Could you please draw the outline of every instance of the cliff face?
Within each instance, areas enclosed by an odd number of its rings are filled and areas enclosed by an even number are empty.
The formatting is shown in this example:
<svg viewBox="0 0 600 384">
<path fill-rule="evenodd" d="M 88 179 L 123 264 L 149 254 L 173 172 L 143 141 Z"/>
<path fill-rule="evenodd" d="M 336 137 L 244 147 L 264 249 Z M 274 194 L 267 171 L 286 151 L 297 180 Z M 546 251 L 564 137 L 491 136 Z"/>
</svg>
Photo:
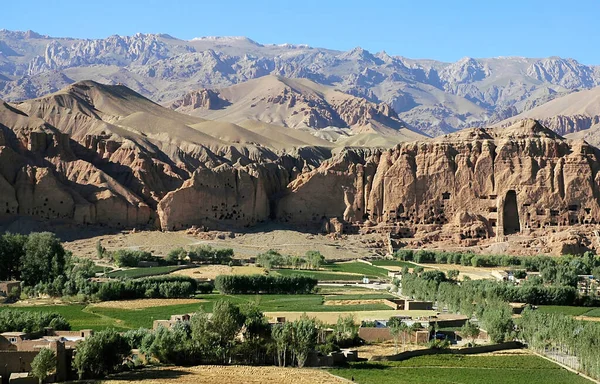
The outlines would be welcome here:
<svg viewBox="0 0 600 384">
<path fill-rule="evenodd" d="M 485 125 L 520 113 L 563 94 L 600 85 L 600 67 L 584 65 L 572 59 L 507 57 L 482 59 L 464 58 L 452 63 L 392 56 L 384 52 L 374 53 L 358 48 L 345 52 L 302 45 L 263 45 L 245 38 L 213 37 L 186 41 L 166 35 L 137 34 L 133 36 L 110 36 L 104 39 L 54 38 L 33 33 L 0 30 L 0 97 L 12 101 L 42 96 L 81 79 L 109 80 L 125 84 L 148 97 L 163 102 L 183 97 L 190 89 L 226 87 L 268 75 L 308 79 L 378 103 L 384 102 L 392 106 L 408 126 L 434 136 L 464 128 Z"/>
<path fill-rule="evenodd" d="M 239 139 L 249 131 L 233 124 L 220 124 L 181 114 L 162 107 L 121 86 L 110 87 L 91 82 L 76 84 L 56 94 L 18 104 L 0 103 L 0 219 L 23 215 L 119 228 L 146 227 L 170 230 L 202 225 L 212 228 L 248 227 L 269 219 L 317 229 L 327 222 L 329 228 L 355 230 L 382 230 L 403 238 L 419 233 L 436 233 L 440 236 L 479 239 L 536 229 L 600 222 L 600 160 L 597 149 L 580 140 L 566 140 L 531 119 L 506 128 L 472 129 L 433 139 L 400 144 L 389 150 L 361 148 L 326 148 L 300 141 L 303 136 L 295 136 L 297 144 L 288 151 L 275 151 L 267 146 L 273 139 L 258 133 L 282 137 L 287 128 L 257 130 L 242 144 Z M 349 110 L 348 114 L 362 118 L 369 113 Z M 232 141 L 221 140 L 225 128 Z"/>
<path fill-rule="evenodd" d="M 237 126 L 228 125 L 232 140 L 224 141 L 214 137 L 222 134 L 219 123 L 184 115 L 162 107 L 122 86 L 107 86 L 89 81 L 74 84 L 55 94 L 17 104 L 0 103 L 0 220 L 18 216 L 32 216 L 44 219 L 121 228 L 141 227 L 175 229 L 201 224 L 215 228 L 248 226 L 269 218 L 271 197 L 283 189 L 300 170 L 312 168 L 332 153 L 329 149 L 308 147 L 301 139 L 294 140 L 294 146 L 282 143 L 283 151 L 279 152 L 269 147 L 270 139 Z M 245 134 L 253 139 L 239 143 Z"/>
<path fill-rule="evenodd" d="M 384 226 L 403 237 L 419 232 L 454 227 L 462 238 L 482 238 L 513 233 L 525 229 L 598 222 L 600 211 L 598 201 L 600 164 L 593 148 L 583 142 L 573 142 L 565 140 L 533 121 L 525 121 L 504 130 L 494 129 L 469 130 L 427 142 L 401 144 L 394 149 L 376 154 L 363 161 L 355 161 L 348 155 L 328 162 L 311 172 L 300 176 L 288 186 L 288 194 L 278 203 L 278 216 L 286 221 L 296 223 L 318 223 L 325 218 L 338 217 L 348 226 Z"/>
</svg>

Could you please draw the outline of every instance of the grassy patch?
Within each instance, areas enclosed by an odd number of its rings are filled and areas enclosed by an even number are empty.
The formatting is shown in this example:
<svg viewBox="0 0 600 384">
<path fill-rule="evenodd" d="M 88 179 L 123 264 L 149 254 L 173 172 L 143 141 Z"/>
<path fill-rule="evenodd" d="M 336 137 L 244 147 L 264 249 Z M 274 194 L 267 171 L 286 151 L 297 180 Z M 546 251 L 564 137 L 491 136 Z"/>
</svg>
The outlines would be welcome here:
<svg viewBox="0 0 600 384">
<path fill-rule="evenodd" d="M 272 270 L 273 273 L 277 273 L 284 276 L 297 275 L 309 276 L 321 281 L 362 281 L 363 277 L 362 275 L 354 275 L 338 273 L 332 273 L 325 271 L 312 271 L 304 270 L 282 269 Z"/>
<path fill-rule="evenodd" d="M 414 268 L 416 265 L 410 262 L 397 260 L 373 260 L 372 263 L 375 266 L 379 266 L 383 267 L 387 266 L 402 267 Z"/>
<path fill-rule="evenodd" d="M 394 383 L 417 384 L 443 383 L 486 384 L 514 383 L 545 384 L 571 383 L 576 384 L 590 382 L 548 361 L 536 356 L 521 355 L 509 356 L 472 356 L 450 355 L 433 355 L 414 358 L 400 362 L 378 363 L 361 363 L 351 364 L 350 368 L 340 369 L 331 369 L 330 373 L 347 378 L 354 378 L 355 382 L 363 384 L 390 384 Z"/>
<path fill-rule="evenodd" d="M 159 266 L 155 267 L 136 268 L 117 271 L 108 273 L 106 276 L 116 278 L 139 278 L 153 276 L 168 274 L 176 270 L 182 268 L 179 266 Z"/>
<path fill-rule="evenodd" d="M 387 269 L 382 268 L 364 263 L 363 262 L 353 261 L 354 262 L 334 263 L 324 265 L 325 269 L 336 272 L 361 274 L 370 278 L 381 277 L 387 277 L 388 271 Z"/>
<path fill-rule="evenodd" d="M 589 311 L 583 314 L 584 316 L 593 317 L 600 317 L 600 308 L 594 308 Z"/>
<path fill-rule="evenodd" d="M 542 312 L 547 313 L 561 314 L 569 316 L 580 316 L 594 311 L 598 311 L 596 316 L 600 316 L 600 312 L 598 308 L 587 307 L 565 306 L 560 306 L 542 305 L 538 307 L 538 310 Z"/>
<path fill-rule="evenodd" d="M 323 295 L 240 295 L 205 294 L 196 297 L 207 301 L 201 303 L 183 304 L 138 309 L 108 308 L 88 306 L 82 304 L 22 307 L 12 307 L 13 309 L 27 311 L 40 311 L 55 312 L 64 316 L 69 322 L 74 330 L 89 329 L 99 330 L 108 328 L 127 329 L 142 327 L 151 329 L 153 320 L 168 319 L 174 314 L 193 313 L 202 310 L 212 312 L 214 303 L 220 300 L 226 300 L 241 305 L 250 302 L 256 302 L 263 312 L 325 312 L 386 310 L 390 308 L 382 304 L 346 305 L 324 305 L 325 299 Z"/>
<path fill-rule="evenodd" d="M 72 330 L 90 329 L 99 330 L 109 328 L 123 329 L 124 327 L 114 319 L 101 316 L 87 311 L 86 305 L 80 304 L 75 304 L 71 305 L 55 305 L 43 306 L 41 305 L 29 307 L 13 307 L 10 309 L 31 312 L 53 312 L 61 315 L 70 323 Z"/>
<path fill-rule="evenodd" d="M 367 300 L 386 299 L 390 299 L 395 297 L 391 294 L 383 293 L 367 293 L 365 294 L 355 294 L 333 295 L 327 295 L 324 300 Z"/>
</svg>

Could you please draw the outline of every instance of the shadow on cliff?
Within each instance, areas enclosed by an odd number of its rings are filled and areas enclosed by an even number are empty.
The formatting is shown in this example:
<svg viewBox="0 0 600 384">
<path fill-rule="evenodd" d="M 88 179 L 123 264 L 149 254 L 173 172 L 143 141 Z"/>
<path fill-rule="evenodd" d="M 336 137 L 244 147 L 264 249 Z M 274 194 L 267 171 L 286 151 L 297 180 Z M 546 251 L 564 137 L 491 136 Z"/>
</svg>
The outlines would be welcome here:
<svg viewBox="0 0 600 384">
<path fill-rule="evenodd" d="M 59 219 L 44 219 L 31 216 L 14 215 L 16 216 L 3 217 L 0 223 L 0 233 L 6 232 L 24 234 L 28 234 L 38 232 L 52 232 L 63 241 L 71 241 L 95 237 L 120 233 L 123 229 L 103 227 L 95 225 L 86 225 L 84 226 L 75 224 L 71 221 Z"/>
</svg>

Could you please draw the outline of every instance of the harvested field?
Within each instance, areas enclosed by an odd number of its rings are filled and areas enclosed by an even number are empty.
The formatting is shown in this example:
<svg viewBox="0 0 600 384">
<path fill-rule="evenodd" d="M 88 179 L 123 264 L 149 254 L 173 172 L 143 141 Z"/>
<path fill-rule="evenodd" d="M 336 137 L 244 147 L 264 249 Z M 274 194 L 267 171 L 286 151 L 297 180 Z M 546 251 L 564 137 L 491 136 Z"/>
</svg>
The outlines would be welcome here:
<svg viewBox="0 0 600 384">
<path fill-rule="evenodd" d="M 396 354 L 393 340 L 389 340 L 382 342 L 362 345 L 358 347 L 352 348 L 358 350 L 360 358 L 365 358 L 369 359 L 374 356 L 387 356 Z M 408 344 L 407 342 L 406 349 L 407 351 L 410 350 L 424 349 L 428 347 L 424 345 Z M 402 346 L 400 342 L 398 344 L 398 348 L 401 353 L 402 350 Z"/>
<path fill-rule="evenodd" d="M 359 300 L 355 300 L 349 299 L 351 300 L 326 300 L 324 301 L 324 305 L 338 306 L 351 305 L 361 305 L 380 304 L 384 302 L 384 300 L 382 299 L 371 299 Z"/>
<path fill-rule="evenodd" d="M 348 383 L 349 380 L 336 377 L 323 370 L 317 369 L 308 369 L 269 367 L 237 366 L 199 366 L 190 368 L 176 367 L 169 367 L 154 369 L 148 369 L 116 376 L 105 382 L 110 384 L 141 383 L 149 384 L 172 383 L 182 384 L 203 383 L 252 384 L 266 383 L 275 384 L 285 384 L 293 382 L 295 384 L 329 384 Z"/>
<path fill-rule="evenodd" d="M 304 313 L 308 316 L 317 318 L 327 324 L 335 324 L 340 316 L 353 315 L 356 323 L 359 323 L 364 320 L 377 320 L 388 319 L 393 316 L 403 315 L 408 316 L 419 317 L 432 316 L 437 313 L 434 311 L 406 311 L 384 310 L 378 310 L 374 311 L 346 311 L 326 312 L 265 312 L 266 318 L 285 317 L 287 321 L 293 321 L 299 319 Z"/>
<path fill-rule="evenodd" d="M 496 279 L 491 273 L 496 270 L 504 270 L 507 268 L 490 268 L 478 267 L 466 266 L 454 264 L 420 264 L 427 268 L 436 269 L 445 272 L 452 270 L 456 270 L 460 271 L 459 280 L 462 280 L 466 275 L 473 280 L 492 279 Z"/>
<path fill-rule="evenodd" d="M 252 266 L 234 266 L 232 267 L 224 265 L 206 265 L 201 267 L 178 270 L 171 274 L 181 275 L 199 279 L 201 278 L 206 279 L 215 279 L 219 275 L 241 275 L 264 274 L 265 270 L 263 268 Z"/>
<path fill-rule="evenodd" d="M 191 304 L 206 302 L 208 300 L 192 299 L 140 299 L 136 300 L 108 301 L 92 304 L 89 307 L 100 308 L 123 309 L 133 310 L 176 305 Z"/>
</svg>

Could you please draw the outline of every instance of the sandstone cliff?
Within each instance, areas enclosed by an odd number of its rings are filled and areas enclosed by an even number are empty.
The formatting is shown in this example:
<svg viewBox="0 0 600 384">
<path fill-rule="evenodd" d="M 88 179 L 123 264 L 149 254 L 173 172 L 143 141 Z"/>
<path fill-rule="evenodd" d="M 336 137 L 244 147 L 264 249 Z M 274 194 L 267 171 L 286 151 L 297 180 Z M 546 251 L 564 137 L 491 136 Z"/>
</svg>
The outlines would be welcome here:
<svg viewBox="0 0 600 384">
<path fill-rule="evenodd" d="M 393 149 L 377 153 L 364 159 L 355 159 L 349 153 L 327 162 L 311 172 L 301 175 L 289 185 L 287 195 L 279 201 L 277 215 L 285 221 L 299 224 L 314 223 L 333 217 L 341 218 L 347 227 L 361 228 L 379 225 L 400 236 L 409 237 L 420 231 L 433 231 L 451 227 L 462 238 L 485 238 L 518 232 L 530 228 L 543 228 L 576 224 L 598 223 L 600 212 L 598 198 L 600 177 L 598 173 L 600 166 L 595 149 L 581 141 L 567 141 L 534 121 L 525 121 L 504 129 L 480 129 L 468 130 L 429 141 L 401 144 Z"/>
</svg>

